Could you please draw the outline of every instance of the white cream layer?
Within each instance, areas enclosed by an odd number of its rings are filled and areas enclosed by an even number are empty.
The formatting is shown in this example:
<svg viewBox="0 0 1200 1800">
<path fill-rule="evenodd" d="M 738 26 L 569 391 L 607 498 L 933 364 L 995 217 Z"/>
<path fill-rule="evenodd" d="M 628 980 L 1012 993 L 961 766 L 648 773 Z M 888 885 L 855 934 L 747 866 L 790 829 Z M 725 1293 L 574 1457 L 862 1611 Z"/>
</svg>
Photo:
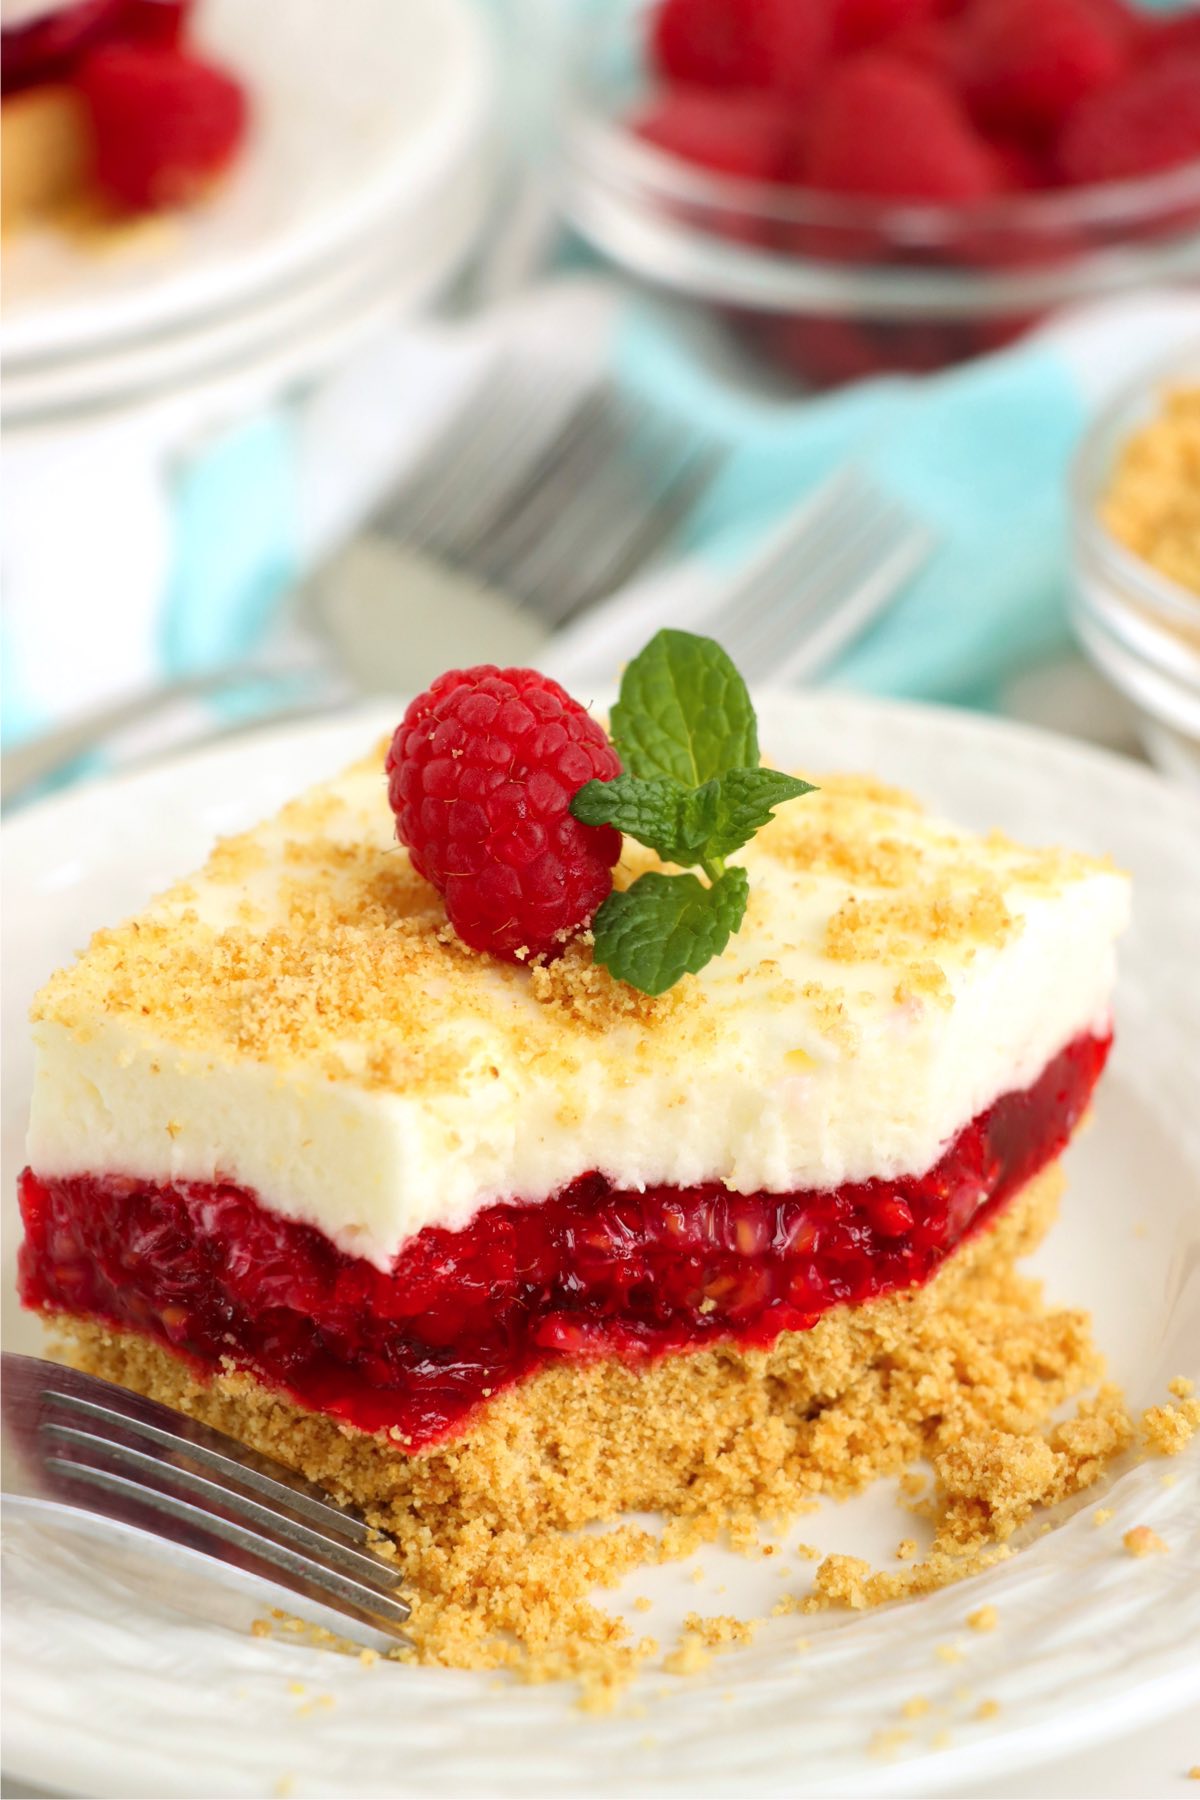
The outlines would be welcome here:
<svg viewBox="0 0 1200 1800">
<path fill-rule="evenodd" d="M 489 1007 L 465 1017 L 431 1006 L 429 1028 L 455 1050 L 454 1080 L 417 1094 L 330 1077 L 318 1067 L 261 1065 L 219 1047 L 182 1047 L 156 1032 L 154 1021 L 99 1011 L 83 1027 L 45 1018 L 36 1026 L 37 1065 L 27 1157 L 42 1176 L 115 1173 L 155 1182 L 229 1180 L 254 1190 L 266 1207 L 317 1226 L 345 1250 L 387 1268 L 406 1239 L 428 1224 L 463 1226 L 478 1208 L 502 1198 L 542 1199 L 591 1168 L 623 1188 L 720 1180 L 736 1191 L 828 1188 L 850 1180 L 924 1172 L 966 1124 L 1005 1092 L 1027 1086 L 1072 1037 L 1107 1030 L 1116 938 L 1128 915 L 1128 882 L 1094 863 L 1056 884 L 1021 882 L 1016 849 L 995 851 L 1007 903 L 1020 925 L 1004 944 L 950 944 L 934 959 L 947 978 L 942 995 L 898 995 L 895 959 L 832 962 L 824 951 L 827 921 L 856 889 L 839 875 L 800 871 L 768 850 L 746 852 L 754 904 L 743 930 L 697 980 L 705 1001 L 699 1037 L 623 1021 L 580 1041 L 575 1071 L 535 1053 L 548 1009 L 531 995 L 527 972 L 474 961 L 470 968 L 489 989 Z M 218 927 L 248 895 L 269 914 L 285 832 L 273 821 L 258 831 L 266 866 L 236 892 L 203 876 L 155 910 L 185 905 Z M 386 840 L 391 824 L 377 778 L 357 769 L 330 786 L 339 820 L 320 829 Z M 876 831 L 916 842 L 927 862 L 982 853 L 981 843 L 909 812 L 874 807 Z M 513 1030 L 528 1031 L 535 1051 L 514 1060 Z"/>
</svg>

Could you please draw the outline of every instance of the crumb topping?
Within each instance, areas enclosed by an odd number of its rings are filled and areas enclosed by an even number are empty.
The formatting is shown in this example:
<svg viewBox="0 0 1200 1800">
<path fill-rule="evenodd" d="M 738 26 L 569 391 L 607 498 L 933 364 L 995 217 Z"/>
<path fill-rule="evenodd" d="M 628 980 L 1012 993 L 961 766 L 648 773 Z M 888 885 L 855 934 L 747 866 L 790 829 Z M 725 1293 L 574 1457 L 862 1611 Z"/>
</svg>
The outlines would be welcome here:
<svg viewBox="0 0 1200 1800">
<path fill-rule="evenodd" d="M 1129 439 L 1122 451 L 1100 513 L 1111 532 L 1135 554 L 1187 589 L 1200 596 L 1200 385 L 1179 388 L 1165 394 L 1158 413 Z"/>
<path fill-rule="evenodd" d="M 649 1054 L 682 1065 L 723 1043 L 735 1058 L 746 1007 L 796 1018 L 795 1056 L 812 1056 L 823 1042 L 839 1055 L 854 1055 L 864 1015 L 954 1006 L 955 984 L 978 955 L 998 951 L 1021 933 L 1023 908 L 1103 869 L 1085 857 L 1021 849 L 996 835 L 981 839 L 927 819 L 912 799 L 867 777 L 827 776 L 802 807 L 785 808 L 744 852 L 751 879 L 750 915 L 724 955 L 656 1000 L 638 993 L 594 964 L 587 933 L 550 964 L 506 965 L 467 949 L 448 925 L 441 900 L 395 842 L 378 749 L 339 778 L 298 798 L 262 827 L 219 842 L 204 870 L 122 925 L 97 932 L 80 962 L 51 978 L 33 1014 L 84 1035 L 100 1017 L 216 1058 L 245 1059 L 408 1094 L 454 1090 L 498 1067 L 554 1079 L 603 1053 L 622 1068 Z M 615 877 L 622 886 L 658 862 L 652 853 L 628 841 Z"/>
</svg>

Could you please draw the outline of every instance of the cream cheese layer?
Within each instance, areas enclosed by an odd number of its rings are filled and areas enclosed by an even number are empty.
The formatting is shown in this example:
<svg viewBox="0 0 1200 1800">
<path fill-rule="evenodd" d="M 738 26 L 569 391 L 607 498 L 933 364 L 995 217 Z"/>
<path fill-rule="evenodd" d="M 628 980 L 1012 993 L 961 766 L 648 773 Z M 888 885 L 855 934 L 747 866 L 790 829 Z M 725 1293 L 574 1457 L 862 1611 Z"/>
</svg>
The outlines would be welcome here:
<svg viewBox="0 0 1200 1800">
<path fill-rule="evenodd" d="M 463 1226 L 478 1208 L 501 1199 L 541 1200 L 593 1168 L 624 1189 L 721 1181 L 733 1191 L 823 1189 L 851 1180 L 923 1173 L 967 1123 L 1003 1093 L 1028 1086 L 1072 1037 L 1108 1029 L 1115 940 L 1128 916 L 1128 881 L 1100 861 L 962 833 L 870 780 L 819 776 L 821 791 L 788 806 L 742 855 L 752 887 L 748 918 L 724 955 L 656 1001 L 634 993 L 593 965 L 585 943 L 548 967 L 508 966 L 464 949 L 446 923 L 439 899 L 395 844 L 378 753 L 216 851 L 206 867 L 119 928 L 99 933 L 78 963 L 51 980 L 35 1007 L 37 1066 L 27 1157 L 39 1175 L 122 1174 L 151 1182 L 228 1181 L 253 1190 L 264 1206 L 316 1226 L 344 1250 L 386 1268 L 407 1239 L 427 1225 Z M 655 859 L 629 843 L 617 879 L 630 881 Z"/>
</svg>

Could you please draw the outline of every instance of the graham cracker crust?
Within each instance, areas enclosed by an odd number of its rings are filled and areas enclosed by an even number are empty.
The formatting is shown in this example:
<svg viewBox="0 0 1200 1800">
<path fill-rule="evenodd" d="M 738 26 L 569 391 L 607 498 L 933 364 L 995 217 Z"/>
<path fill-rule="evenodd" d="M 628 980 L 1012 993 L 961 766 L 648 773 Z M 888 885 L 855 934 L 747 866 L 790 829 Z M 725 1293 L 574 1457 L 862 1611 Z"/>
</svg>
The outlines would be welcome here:
<svg viewBox="0 0 1200 1800">
<path fill-rule="evenodd" d="M 769 1352 L 723 1347 L 631 1368 L 616 1362 L 551 1367 L 494 1400 L 466 1436 L 417 1454 L 300 1408 L 231 1369 L 208 1381 L 156 1342 L 92 1322 L 60 1318 L 65 1354 L 75 1365 L 171 1405 L 288 1464 L 360 1508 L 390 1540 L 414 1605 L 412 1628 L 420 1661 L 458 1667 L 511 1667 L 534 1679 L 581 1675 L 595 1692 L 611 1693 L 657 1645 L 630 1642 L 624 1622 L 588 1599 L 595 1587 L 614 1584 L 633 1567 L 682 1554 L 722 1534 L 745 1546 L 756 1541 L 756 1521 L 793 1518 L 819 1494 L 845 1495 L 925 1457 L 934 1469 L 935 1548 L 924 1560 L 878 1576 L 848 1556 L 825 1558 L 810 1594 L 789 1610 L 866 1605 L 943 1585 L 1003 1553 L 1003 1542 L 1037 1505 L 1057 1501 L 1088 1485 L 1131 1439 L 1132 1427 L 1116 1390 L 1103 1387 L 1066 1422 L 1051 1424 L 1056 1409 L 1103 1373 L 1085 1313 L 1045 1307 L 1039 1283 L 1017 1272 L 1016 1262 L 1036 1247 L 1055 1218 L 1064 1180 L 1056 1164 L 1029 1183 L 986 1229 L 964 1243 L 926 1286 L 826 1314 L 808 1333 L 785 1333 Z M 668 1519 L 661 1535 L 628 1524 L 587 1538 L 567 1534 L 630 1511 L 658 1511 Z"/>
</svg>

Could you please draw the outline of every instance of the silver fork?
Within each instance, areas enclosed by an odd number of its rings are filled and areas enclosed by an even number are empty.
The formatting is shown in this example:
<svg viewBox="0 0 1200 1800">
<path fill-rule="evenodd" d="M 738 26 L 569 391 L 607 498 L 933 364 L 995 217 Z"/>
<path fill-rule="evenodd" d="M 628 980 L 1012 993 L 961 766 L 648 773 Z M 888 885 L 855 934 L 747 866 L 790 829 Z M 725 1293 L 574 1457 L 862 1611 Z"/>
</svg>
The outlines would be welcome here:
<svg viewBox="0 0 1200 1800">
<path fill-rule="evenodd" d="M 555 407 L 546 376 L 532 382 L 528 374 L 503 361 L 494 368 L 421 459 L 420 468 L 375 513 L 365 528 L 434 558 L 528 609 L 553 629 L 621 586 L 658 554 L 714 480 L 726 458 L 726 450 L 604 378 Z"/>
<path fill-rule="evenodd" d="M 704 629 L 723 644 L 749 683 L 792 685 L 813 677 L 876 618 L 926 561 L 937 544 L 935 532 L 857 467 L 849 467 L 823 482 L 749 570 L 737 580 L 706 615 Z"/>
<path fill-rule="evenodd" d="M 96 1378 L 36 1357 L 3 1353 L 4 1510 L 52 1527 L 74 1520 L 127 1551 L 131 1537 L 145 1545 L 146 1560 L 195 1590 L 200 1572 L 212 1587 L 233 1587 L 265 1613 L 274 1607 L 379 1652 L 407 1642 L 402 1628 L 412 1609 L 398 1591 L 397 1568 L 372 1552 L 366 1523 L 289 1470 L 167 1407 Z"/>
<path fill-rule="evenodd" d="M 551 377 L 504 359 L 492 367 L 422 455 L 416 469 L 388 494 L 359 531 L 308 578 L 286 604 L 274 634 L 255 656 L 154 687 L 51 731 L 5 754 L 0 789 L 5 802 L 52 776 L 88 751 L 128 735 L 138 741 L 162 714 L 180 713 L 187 738 L 196 738 L 194 706 L 262 685 L 286 697 L 266 712 L 290 705 L 311 711 L 369 694 L 417 690 L 454 661 L 533 661 L 548 636 L 627 583 L 659 556 L 713 482 L 726 458 L 725 447 L 622 391 L 608 377 L 564 398 Z"/>
</svg>

